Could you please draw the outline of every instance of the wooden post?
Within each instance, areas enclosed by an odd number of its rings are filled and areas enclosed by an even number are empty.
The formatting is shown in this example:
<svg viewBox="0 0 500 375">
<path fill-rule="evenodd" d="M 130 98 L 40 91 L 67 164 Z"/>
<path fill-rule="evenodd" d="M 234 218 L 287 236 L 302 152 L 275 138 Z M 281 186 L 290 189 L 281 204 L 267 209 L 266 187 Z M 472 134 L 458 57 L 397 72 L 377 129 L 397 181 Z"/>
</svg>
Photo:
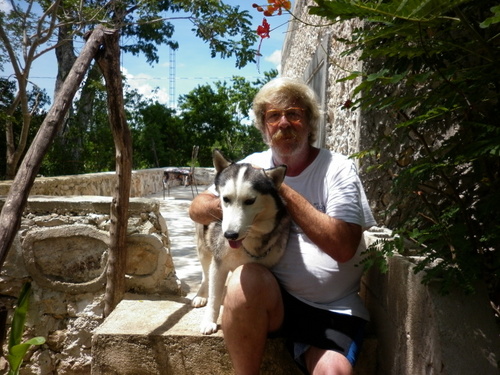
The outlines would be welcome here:
<svg viewBox="0 0 500 375">
<path fill-rule="evenodd" d="M 114 139 L 116 154 L 116 172 L 118 179 L 111 207 L 110 244 L 108 263 L 104 315 L 108 316 L 122 299 L 125 291 L 125 273 L 127 250 L 126 239 L 127 235 L 128 211 L 131 181 L 132 159 L 132 153 L 131 134 L 126 122 L 124 107 L 122 80 L 120 66 L 119 31 L 106 32 L 105 36 L 104 49 L 97 55 L 96 60 L 106 80 L 107 95 L 109 119 Z"/>
</svg>

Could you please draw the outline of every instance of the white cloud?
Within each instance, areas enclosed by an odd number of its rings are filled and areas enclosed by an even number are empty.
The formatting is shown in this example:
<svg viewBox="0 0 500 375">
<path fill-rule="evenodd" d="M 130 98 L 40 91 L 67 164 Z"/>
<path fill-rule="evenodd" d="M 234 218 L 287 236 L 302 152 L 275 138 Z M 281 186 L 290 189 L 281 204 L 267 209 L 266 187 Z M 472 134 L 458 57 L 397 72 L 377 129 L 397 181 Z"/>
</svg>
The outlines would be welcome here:
<svg viewBox="0 0 500 375">
<path fill-rule="evenodd" d="M 6 1 L 4 0 L 0 0 L 0 11 L 2 11 L 6 13 L 10 12 L 12 9 L 11 5 Z"/>
<path fill-rule="evenodd" d="M 162 104 L 169 105 L 169 97 L 168 90 L 160 87 L 160 82 L 154 82 L 159 80 L 151 76 L 143 73 L 136 75 L 131 74 L 125 67 L 122 67 L 122 73 L 126 78 L 128 86 L 132 89 L 134 89 L 145 98 L 156 100 Z"/>
<path fill-rule="evenodd" d="M 270 55 L 265 57 L 264 59 L 269 62 L 275 65 L 279 73 L 281 70 L 281 50 L 276 50 Z"/>
</svg>

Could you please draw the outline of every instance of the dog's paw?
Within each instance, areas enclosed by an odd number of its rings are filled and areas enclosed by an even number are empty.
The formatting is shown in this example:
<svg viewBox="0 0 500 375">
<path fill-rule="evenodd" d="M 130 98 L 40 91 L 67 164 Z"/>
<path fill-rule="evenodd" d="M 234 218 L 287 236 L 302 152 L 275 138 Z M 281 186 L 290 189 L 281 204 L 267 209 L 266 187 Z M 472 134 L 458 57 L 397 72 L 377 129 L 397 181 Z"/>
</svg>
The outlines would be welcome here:
<svg viewBox="0 0 500 375">
<path fill-rule="evenodd" d="M 200 326 L 200 332 L 205 335 L 209 335 L 217 332 L 217 324 L 214 322 L 203 322 Z"/>
<path fill-rule="evenodd" d="M 204 307 L 207 303 L 207 298 L 198 296 L 195 296 L 191 302 L 191 305 L 196 308 Z"/>
</svg>

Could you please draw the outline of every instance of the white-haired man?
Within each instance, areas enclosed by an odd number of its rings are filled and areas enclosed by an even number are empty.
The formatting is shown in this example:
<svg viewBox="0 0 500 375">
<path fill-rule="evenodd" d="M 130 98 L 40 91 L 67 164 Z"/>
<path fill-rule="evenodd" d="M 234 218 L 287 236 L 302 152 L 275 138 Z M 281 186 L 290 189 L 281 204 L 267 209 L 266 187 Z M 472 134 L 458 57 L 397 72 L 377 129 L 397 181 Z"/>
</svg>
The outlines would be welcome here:
<svg viewBox="0 0 500 375">
<path fill-rule="evenodd" d="M 266 338 L 273 335 L 282 335 L 293 343 L 293 355 L 302 369 L 309 374 L 352 374 L 364 333 L 364 326 L 369 317 L 358 294 L 362 267 L 357 267 L 363 247 L 362 231 L 375 223 L 354 163 L 345 156 L 312 146 L 316 136 L 320 113 L 314 92 L 302 82 L 289 78 L 277 78 L 267 83 L 255 97 L 253 107 L 256 118 L 255 124 L 270 147 L 267 151 L 250 155 L 242 161 L 264 168 L 285 164 L 287 168 L 285 182 L 279 190 L 293 221 L 285 255 L 271 271 L 253 262 L 235 269 L 228 283 L 222 319 L 224 337 L 236 374 L 259 374 Z M 190 208 L 190 216 L 194 221 L 207 224 L 222 217 L 219 197 L 210 189 L 195 198 Z"/>
</svg>

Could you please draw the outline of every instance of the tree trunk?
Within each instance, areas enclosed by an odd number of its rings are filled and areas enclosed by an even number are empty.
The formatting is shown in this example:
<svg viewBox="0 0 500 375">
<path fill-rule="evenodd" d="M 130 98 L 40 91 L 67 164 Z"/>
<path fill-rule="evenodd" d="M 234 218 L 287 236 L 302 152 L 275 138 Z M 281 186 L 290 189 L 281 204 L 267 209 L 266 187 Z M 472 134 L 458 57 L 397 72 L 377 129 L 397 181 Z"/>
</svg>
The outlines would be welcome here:
<svg viewBox="0 0 500 375">
<path fill-rule="evenodd" d="M 21 106 L 22 120 L 22 124 L 18 142 L 16 148 L 16 142 L 14 134 L 14 125 L 11 120 L 7 120 L 5 125 L 6 141 L 6 176 L 9 180 L 14 178 L 18 163 L 26 147 L 26 145 L 31 117 L 28 106 L 27 85 L 29 73 L 29 67 L 32 61 L 27 61 L 23 71 L 20 67 L 15 59 L 14 49 L 10 42 L 9 37 L 0 23 L 0 40 L 2 41 L 11 61 L 15 61 L 12 64 L 16 77 L 18 85 L 18 93 L 12 102 L 6 109 L 6 118 L 14 114 L 18 106 Z"/>
<path fill-rule="evenodd" d="M 85 81 L 80 92 L 80 98 L 75 104 L 75 108 L 74 119 L 69 124 L 67 131 L 63 135 L 63 144 L 67 145 L 71 145 L 71 159 L 77 162 L 78 168 L 74 173 L 81 173 L 86 172 L 79 168 L 83 166 L 85 133 L 89 132 L 95 123 L 93 116 L 95 111 L 96 93 L 97 93 L 96 82 L 100 82 L 103 77 L 101 72 L 97 64 L 93 64 L 89 70 Z"/>
<path fill-rule="evenodd" d="M 84 82 L 80 91 L 80 98 L 75 102 L 73 107 L 69 110 L 74 112 L 69 113 L 65 116 L 65 120 L 58 133 L 58 137 L 61 142 L 61 147 L 66 150 L 68 165 L 64 166 L 64 173 L 69 174 L 84 173 L 83 166 L 84 140 L 89 124 L 92 124 L 92 115 L 96 89 L 95 82 L 102 80 L 102 74 L 96 64 L 93 64 L 88 71 Z M 74 54 L 73 32 L 72 25 L 67 25 L 59 28 L 58 37 L 59 44 L 55 51 L 57 59 L 58 71 L 55 88 L 56 95 L 59 90 L 76 58 Z"/>
<path fill-rule="evenodd" d="M 73 32 L 71 23 L 58 27 L 58 45 L 55 49 L 55 54 L 57 61 L 57 65 L 58 71 L 55 84 L 54 93 L 56 98 L 63 84 L 73 65 L 77 58 L 74 53 Z"/>
<path fill-rule="evenodd" d="M 73 66 L 54 102 L 24 158 L 11 186 L 0 215 L 0 268 L 2 267 L 21 222 L 21 214 L 26 204 L 30 191 L 43 159 L 58 130 L 62 123 L 74 96 L 92 60 L 97 53 L 104 39 L 104 28 L 98 25 L 90 36 L 80 55 Z"/>
<path fill-rule="evenodd" d="M 104 315 L 108 316 L 122 299 L 125 291 L 125 273 L 127 249 L 126 242 L 128 218 L 128 211 L 131 181 L 132 157 L 131 134 L 126 122 L 120 64 L 119 32 L 115 31 L 114 33 L 105 33 L 105 48 L 98 56 L 96 60 L 106 80 L 108 108 L 110 123 L 114 139 L 116 156 L 116 173 L 118 177 L 118 181 L 111 206 L 110 245 L 108 261 Z"/>
</svg>

